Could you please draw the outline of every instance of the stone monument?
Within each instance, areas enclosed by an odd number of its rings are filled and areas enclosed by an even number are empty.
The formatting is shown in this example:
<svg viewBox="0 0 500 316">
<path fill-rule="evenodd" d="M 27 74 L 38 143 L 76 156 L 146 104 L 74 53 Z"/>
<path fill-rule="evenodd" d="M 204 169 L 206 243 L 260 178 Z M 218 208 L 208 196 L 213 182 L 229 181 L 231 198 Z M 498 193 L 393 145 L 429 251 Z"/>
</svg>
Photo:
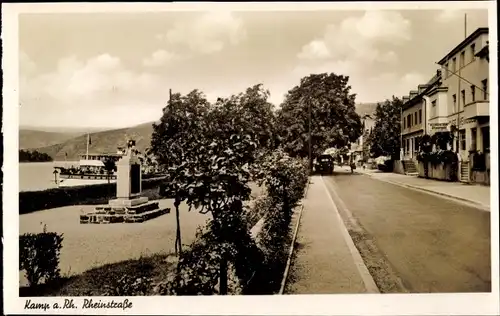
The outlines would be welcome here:
<svg viewBox="0 0 500 316">
<path fill-rule="evenodd" d="M 135 141 L 129 139 L 125 153 L 117 163 L 116 198 L 109 201 L 108 205 L 101 206 L 97 206 L 94 211 L 80 216 L 80 223 L 105 223 L 142 222 L 162 215 L 170 212 L 170 208 L 160 209 L 158 201 L 148 201 L 148 198 L 141 195 L 142 191 L 142 177 L 141 162 L 135 149 Z"/>
</svg>

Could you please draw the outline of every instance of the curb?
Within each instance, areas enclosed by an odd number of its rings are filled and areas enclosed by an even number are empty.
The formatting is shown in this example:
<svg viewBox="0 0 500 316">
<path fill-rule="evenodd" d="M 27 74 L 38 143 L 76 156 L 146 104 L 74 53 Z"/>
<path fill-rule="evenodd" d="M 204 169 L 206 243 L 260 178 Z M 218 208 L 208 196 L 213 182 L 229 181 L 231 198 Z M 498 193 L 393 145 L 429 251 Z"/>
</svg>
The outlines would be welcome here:
<svg viewBox="0 0 500 316">
<path fill-rule="evenodd" d="M 473 207 L 478 208 L 484 211 L 490 211 L 491 207 L 485 205 L 479 202 L 459 197 L 445 193 L 435 191 L 416 186 L 395 181 L 385 179 L 381 179 L 374 177 L 370 174 L 366 173 L 359 173 L 365 175 L 380 181 L 396 185 L 418 191 L 434 195 L 445 197 L 449 199 L 461 202 L 464 202 L 468 204 L 472 204 Z"/>
<path fill-rule="evenodd" d="M 288 276 L 292 258 L 294 250 L 294 247 L 298 232 L 301 217 L 304 206 L 304 201 L 302 201 L 295 229 L 294 228 L 294 233 L 292 238 L 288 257 L 285 269 L 282 280 L 280 289 L 278 294 L 283 296 L 283 294 Z M 304 194 L 304 199 L 302 200 L 305 200 L 308 191 L 309 185 L 312 180 L 309 176 L 307 184 Z"/>
<path fill-rule="evenodd" d="M 377 293 L 375 294 L 380 294 L 380 290 L 376 284 L 365 263 L 359 251 L 356 247 L 348 230 L 340 214 L 337 206 L 329 191 L 322 176 L 321 180 L 324 188 L 328 196 L 333 207 L 335 214 L 339 221 L 341 233 L 351 254 L 353 261 L 364 284 L 366 290 L 368 294 Z"/>
</svg>

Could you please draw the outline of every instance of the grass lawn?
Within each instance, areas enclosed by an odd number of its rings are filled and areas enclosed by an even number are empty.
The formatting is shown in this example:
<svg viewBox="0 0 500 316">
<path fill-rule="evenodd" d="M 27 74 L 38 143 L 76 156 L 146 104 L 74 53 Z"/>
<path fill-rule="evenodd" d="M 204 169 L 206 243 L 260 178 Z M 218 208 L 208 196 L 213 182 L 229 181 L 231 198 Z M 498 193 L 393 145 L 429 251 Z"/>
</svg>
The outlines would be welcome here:
<svg viewBox="0 0 500 316">
<path fill-rule="evenodd" d="M 106 286 L 116 287 L 119 286 L 116 282 L 124 275 L 143 277 L 150 277 L 155 282 L 166 280 L 167 276 L 172 273 L 176 265 L 174 255 L 156 254 L 151 256 L 109 264 L 99 267 L 91 269 L 83 273 L 69 277 L 63 277 L 59 281 L 48 284 L 43 284 L 34 288 L 20 287 L 19 297 L 38 296 L 103 296 Z"/>
</svg>

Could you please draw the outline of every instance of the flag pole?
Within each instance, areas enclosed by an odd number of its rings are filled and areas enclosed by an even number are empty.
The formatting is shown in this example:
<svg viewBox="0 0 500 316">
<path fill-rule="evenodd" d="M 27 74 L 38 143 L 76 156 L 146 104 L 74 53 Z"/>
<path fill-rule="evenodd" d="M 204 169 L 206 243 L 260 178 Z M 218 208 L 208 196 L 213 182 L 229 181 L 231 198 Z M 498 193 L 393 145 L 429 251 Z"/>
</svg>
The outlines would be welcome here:
<svg viewBox="0 0 500 316">
<path fill-rule="evenodd" d="M 88 132 L 87 134 L 87 138 L 86 153 L 86 160 L 88 160 L 89 150 L 89 141 L 90 137 Z"/>
</svg>

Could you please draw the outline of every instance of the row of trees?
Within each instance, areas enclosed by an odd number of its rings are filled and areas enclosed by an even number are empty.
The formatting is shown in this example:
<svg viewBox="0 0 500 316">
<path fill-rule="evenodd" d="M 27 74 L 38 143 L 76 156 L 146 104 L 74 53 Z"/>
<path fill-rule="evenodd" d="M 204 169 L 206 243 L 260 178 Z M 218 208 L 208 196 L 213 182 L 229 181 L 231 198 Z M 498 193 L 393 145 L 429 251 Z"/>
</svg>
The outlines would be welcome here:
<svg viewBox="0 0 500 316">
<path fill-rule="evenodd" d="M 159 166 L 167 176 L 163 191 L 174 199 L 177 227 L 175 249 L 180 256 L 178 269 L 187 269 L 177 275 L 190 275 L 194 268 L 184 263 L 194 261 L 198 273 L 188 280 L 178 278 L 175 283 L 207 295 L 213 289 L 214 283 L 218 283 L 219 294 L 228 293 L 228 270 L 233 269 L 240 280 L 247 280 L 250 276 L 246 265 L 241 263 L 256 255 L 255 244 L 250 237 L 242 204 L 250 198 L 249 182 L 265 178 L 264 162 L 280 148 L 284 149 L 283 155 L 300 158 L 309 154 L 308 119 L 309 113 L 311 118 L 312 153 L 315 157 L 328 147 L 342 147 L 356 139 L 361 134 L 361 121 L 355 110 L 354 95 L 349 93 L 348 77 L 331 74 L 311 75 L 302 79 L 298 86 L 289 91 L 280 109 L 275 109 L 268 99 L 270 93 L 259 84 L 249 88 L 244 92 L 227 98 L 220 98 L 212 105 L 199 90 L 195 90 L 186 95 L 173 94 L 159 123 L 155 124 L 151 142 L 151 150 Z M 199 232 L 198 241 L 185 255 L 182 248 L 179 207 L 182 202 L 202 213 L 209 213 L 211 217 L 204 230 Z M 217 271 L 215 280 L 213 266 Z"/>
<path fill-rule="evenodd" d="M 54 160 L 49 155 L 45 153 L 41 153 L 35 150 L 31 151 L 27 150 L 21 150 L 23 149 L 19 150 L 19 162 L 48 162 Z"/>
</svg>

